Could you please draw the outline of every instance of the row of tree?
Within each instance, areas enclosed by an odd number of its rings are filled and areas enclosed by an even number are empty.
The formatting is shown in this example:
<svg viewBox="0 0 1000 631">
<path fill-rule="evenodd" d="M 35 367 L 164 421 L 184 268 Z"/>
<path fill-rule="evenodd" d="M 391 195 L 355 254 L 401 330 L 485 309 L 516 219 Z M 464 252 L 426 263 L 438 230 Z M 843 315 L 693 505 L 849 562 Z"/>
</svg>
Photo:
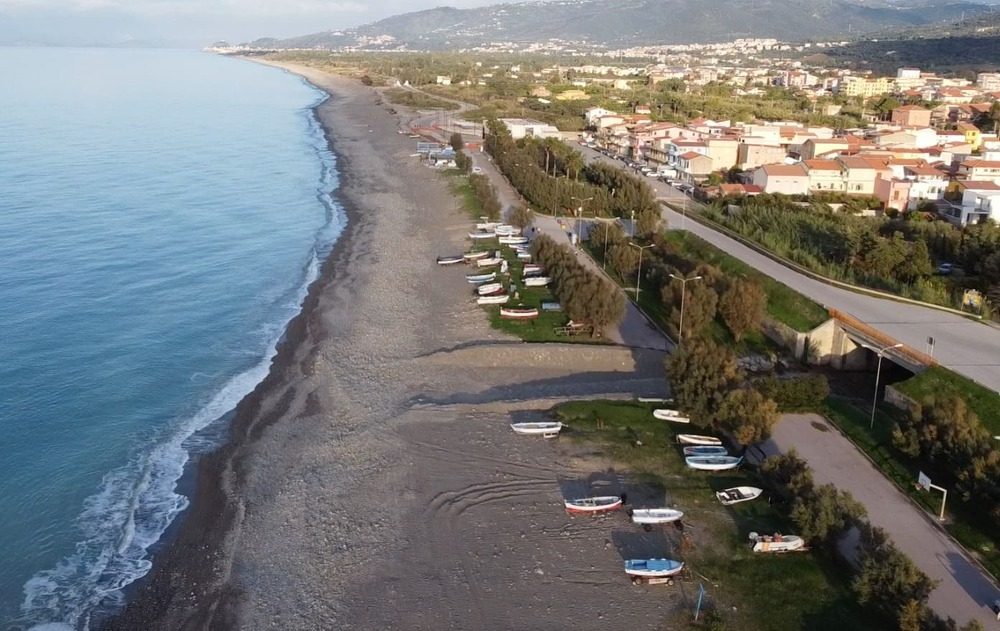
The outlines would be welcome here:
<svg viewBox="0 0 1000 631">
<path fill-rule="evenodd" d="M 956 488 L 966 501 L 974 500 L 996 523 L 1000 523 L 1000 451 L 994 447 L 995 441 L 989 432 L 961 398 L 950 396 L 926 401 L 894 425 L 892 435 L 893 445 L 910 458 L 919 459 L 952 477 Z"/>
<path fill-rule="evenodd" d="M 487 176 L 480 174 L 470 174 L 468 178 L 473 194 L 483 212 L 484 216 L 488 217 L 490 221 L 495 221 L 500 218 L 501 206 L 496 189 L 489 180 Z"/>
<path fill-rule="evenodd" d="M 543 266 L 551 280 L 552 291 L 571 320 L 592 325 L 596 334 L 601 334 L 607 327 L 618 324 L 624 316 L 625 298 L 620 288 L 602 276 L 589 270 L 581 264 L 569 247 L 557 243 L 546 235 L 539 235 L 532 241 L 531 252 L 534 260 Z"/>
</svg>

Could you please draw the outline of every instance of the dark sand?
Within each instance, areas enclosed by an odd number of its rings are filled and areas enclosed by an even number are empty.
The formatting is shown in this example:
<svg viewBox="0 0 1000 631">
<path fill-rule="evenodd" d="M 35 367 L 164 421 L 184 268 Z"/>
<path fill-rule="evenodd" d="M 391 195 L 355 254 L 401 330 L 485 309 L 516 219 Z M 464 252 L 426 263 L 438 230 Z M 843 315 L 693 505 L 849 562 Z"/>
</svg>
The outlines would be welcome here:
<svg viewBox="0 0 1000 631">
<path fill-rule="evenodd" d="M 267 379 L 238 406 L 230 443 L 199 463 L 197 492 L 173 542 L 157 556 L 153 572 L 136 590 L 125 612 L 105 625 L 112 629 L 660 629 L 686 593 L 682 587 L 632 587 L 621 570 L 624 556 L 668 555 L 674 546 L 671 533 L 645 533 L 629 524 L 624 514 L 594 519 L 570 518 L 562 511 L 562 494 L 627 490 L 633 498 L 644 492 L 572 443 L 515 437 L 506 426 L 512 419 L 533 418 L 554 402 L 579 397 L 655 395 L 664 390 L 660 353 L 620 348 L 522 344 L 491 329 L 463 278 L 468 269 L 437 268 L 435 255 L 462 251 L 469 226 L 444 178 L 410 158 L 415 142 L 399 132 L 400 121 L 372 88 L 312 70 L 293 68 L 332 96 L 316 110 L 338 159 L 341 183 L 336 195 L 350 217 L 348 225 L 292 326 Z"/>
</svg>

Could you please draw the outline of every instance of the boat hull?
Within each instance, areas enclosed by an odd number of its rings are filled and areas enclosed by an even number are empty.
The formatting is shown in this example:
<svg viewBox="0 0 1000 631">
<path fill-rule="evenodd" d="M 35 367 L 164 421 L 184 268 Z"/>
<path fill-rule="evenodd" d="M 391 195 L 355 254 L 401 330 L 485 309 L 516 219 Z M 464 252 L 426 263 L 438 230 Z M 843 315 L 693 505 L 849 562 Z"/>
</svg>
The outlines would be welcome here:
<svg viewBox="0 0 1000 631">
<path fill-rule="evenodd" d="M 625 572 L 630 576 L 648 578 L 659 578 L 672 576 L 681 572 L 684 566 L 683 562 L 666 559 L 634 559 L 625 561 Z"/>
<path fill-rule="evenodd" d="M 554 422 L 556 423 L 515 423 L 510 425 L 511 429 L 517 434 L 524 435 L 530 435 L 553 436 L 557 435 L 563 427 L 562 423 Z"/>
<path fill-rule="evenodd" d="M 742 458 L 727 456 L 689 456 L 684 459 L 688 467 L 698 470 L 711 471 L 722 471 L 735 469 L 741 463 Z"/>
<path fill-rule="evenodd" d="M 679 423 L 690 423 L 690 418 L 688 417 L 682 416 L 680 412 L 676 410 L 658 409 L 652 412 L 655 419 Z"/>
<path fill-rule="evenodd" d="M 622 506 L 622 501 L 619 497 L 605 496 L 606 497 L 586 498 L 578 500 L 566 500 L 564 504 L 566 511 L 571 514 L 599 514 L 619 510 Z"/>
<path fill-rule="evenodd" d="M 716 496 L 723 505 L 731 505 L 756 499 L 763 493 L 762 489 L 755 487 L 734 487 L 716 492 Z"/>
<path fill-rule="evenodd" d="M 677 437 L 677 441 L 682 444 L 693 445 L 721 446 L 721 440 L 715 437 L 690 434 L 679 434 Z"/>
<path fill-rule="evenodd" d="M 655 525 L 675 522 L 679 520 L 683 517 L 683 512 L 678 510 L 668 509 L 635 509 L 632 514 L 632 519 L 633 523 L 645 525 Z"/>
<path fill-rule="evenodd" d="M 536 309 L 506 309 L 502 308 L 500 311 L 500 317 L 504 319 L 517 320 L 531 320 L 539 317 L 539 311 Z"/>
</svg>

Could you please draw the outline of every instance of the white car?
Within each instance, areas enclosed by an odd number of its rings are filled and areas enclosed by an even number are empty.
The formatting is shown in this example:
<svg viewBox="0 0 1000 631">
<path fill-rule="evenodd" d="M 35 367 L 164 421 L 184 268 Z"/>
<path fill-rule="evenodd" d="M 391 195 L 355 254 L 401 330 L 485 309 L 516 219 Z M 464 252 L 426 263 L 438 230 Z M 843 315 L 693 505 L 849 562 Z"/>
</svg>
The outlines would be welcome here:
<svg viewBox="0 0 1000 631">
<path fill-rule="evenodd" d="M 472 169 L 472 173 L 478 174 L 482 173 L 482 168 L 478 167 L 473 167 Z"/>
</svg>

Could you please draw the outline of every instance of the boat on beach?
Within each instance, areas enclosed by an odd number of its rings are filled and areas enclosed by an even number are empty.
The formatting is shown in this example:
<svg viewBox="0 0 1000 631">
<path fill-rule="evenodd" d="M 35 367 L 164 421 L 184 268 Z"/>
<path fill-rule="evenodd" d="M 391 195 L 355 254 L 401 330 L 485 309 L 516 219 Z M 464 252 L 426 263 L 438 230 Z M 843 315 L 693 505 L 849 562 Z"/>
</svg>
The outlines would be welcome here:
<svg viewBox="0 0 1000 631">
<path fill-rule="evenodd" d="M 521 236 L 499 236 L 498 239 L 499 243 L 506 245 L 524 244 L 528 242 L 528 238 Z"/>
<path fill-rule="evenodd" d="M 492 257 L 490 258 L 482 258 L 476 261 L 477 267 L 488 267 L 493 266 L 500 265 L 503 259 L 499 257 Z"/>
<path fill-rule="evenodd" d="M 749 537 L 754 552 L 769 553 L 781 553 L 806 550 L 805 542 L 801 537 L 794 535 L 784 535 L 777 533 L 773 535 L 760 535 L 755 532 L 750 532 Z"/>
<path fill-rule="evenodd" d="M 503 290 L 502 284 L 494 282 L 483 284 L 476 288 L 477 293 L 482 296 L 493 294 Z"/>
<path fill-rule="evenodd" d="M 539 314 L 538 309 L 532 308 L 500 308 L 500 317 L 504 319 L 521 320 L 529 320 L 538 318 Z"/>
<path fill-rule="evenodd" d="M 690 418 L 682 415 L 678 410 L 666 409 L 657 409 L 652 412 L 655 419 L 680 423 L 690 423 Z"/>
<path fill-rule="evenodd" d="M 479 274 L 470 274 L 466 275 L 467 281 L 472 284 L 478 284 L 490 282 L 494 281 L 496 278 L 496 272 L 489 272 L 491 273 Z"/>
<path fill-rule="evenodd" d="M 543 311 L 552 312 L 558 312 L 562 311 L 561 303 L 555 302 L 544 302 L 540 305 Z"/>
<path fill-rule="evenodd" d="M 475 225 L 476 230 L 480 232 L 494 232 L 495 230 L 500 224 L 496 222 L 482 222 Z"/>
<path fill-rule="evenodd" d="M 683 512 L 678 510 L 666 508 L 647 508 L 633 510 L 631 515 L 633 523 L 647 525 L 652 525 L 670 523 L 680 520 L 683 516 Z"/>
<path fill-rule="evenodd" d="M 494 232 L 499 236 L 521 236 L 521 229 L 515 227 L 511 225 L 506 224 L 502 224 L 494 227 Z"/>
<path fill-rule="evenodd" d="M 739 487 L 732 487 L 716 492 L 716 496 L 723 505 L 730 505 L 753 500 L 760 496 L 764 491 L 758 487 L 741 486 Z"/>
<path fill-rule="evenodd" d="M 721 446 L 721 440 L 717 438 L 703 435 L 687 434 L 678 434 L 676 438 L 679 443 L 689 445 L 706 445 Z"/>
<path fill-rule="evenodd" d="M 550 278 L 546 276 L 529 276 L 523 278 L 523 284 L 527 287 L 534 287 L 545 286 L 550 282 Z"/>
<path fill-rule="evenodd" d="M 510 295 L 506 293 L 501 293 L 501 294 L 485 296 L 479 296 L 477 299 L 477 304 L 482 305 L 491 305 L 504 304 L 509 301 Z"/>
<path fill-rule="evenodd" d="M 473 232 L 468 234 L 468 238 L 475 240 L 481 240 L 497 238 L 494 232 Z"/>
<path fill-rule="evenodd" d="M 456 255 L 452 256 L 439 256 L 436 261 L 438 265 L 446 266 L 464 262 L 465 260 L 462 255 Z"/>
<path fill-rule="evenodd" d="M 510 426 L 515 433 L 523 435 L 540 435 L 546 437 L 556 437 L 564 426 L 561 422 L 522 422 L 520 423 L 512 423 Z"/>
<path fill-rule="evenodd" d="M 642 577 L 665 577 L 675 575 L 682 571 L 684 563 L 679 561 L 668 559 L 631 559 L 625 561 L 625 573 L 631 576 Z"/>
<path fill-rule="evenodd" d="M 517 258 L 522 261 L 529 262 L 532 260 L 532 256 L 530 253 L 522 252 L 518 252 L 517 254 Z"/>
<path fill-rule="evenodd" d="M 545 273 L 541 265 L 533 264 L 527 264 L 523 266 L 522 272 L 525 276 L 529 276 L 535 274 L 540 274 Z"/>
<path fill-rule="evenodd" d="M 463 259 L 470 262 L 484 258 L 490 256 L 490 252 L 485 250 L 483 251 L 467 252 L 463 254 Z"/>
<path fill-rule="evenodd" d="M 689 456 L 684 459 L 688 467 L 698 470 L 713 471 L 721 471 L 735 469 L 742 462 L 742 457 L 728 456 Z"/>
<path fill-rule="evenodd" d="M 621 497 L 617 496 L 595 496 L 592 497 L 564 500 L 565 509 L 570 513 L 591 514 L 596 514 L 613 511 L 620 509 L 623 503 Z"/>
<path fill-rule="evenodd" d="M 725 456 L 729 455 L 728 450 L 722 446 L 711 446 L 704 445 L 700 446 L 687 446 L 683 448 L 683 454 L 686 456 Z"/>
</svg>

